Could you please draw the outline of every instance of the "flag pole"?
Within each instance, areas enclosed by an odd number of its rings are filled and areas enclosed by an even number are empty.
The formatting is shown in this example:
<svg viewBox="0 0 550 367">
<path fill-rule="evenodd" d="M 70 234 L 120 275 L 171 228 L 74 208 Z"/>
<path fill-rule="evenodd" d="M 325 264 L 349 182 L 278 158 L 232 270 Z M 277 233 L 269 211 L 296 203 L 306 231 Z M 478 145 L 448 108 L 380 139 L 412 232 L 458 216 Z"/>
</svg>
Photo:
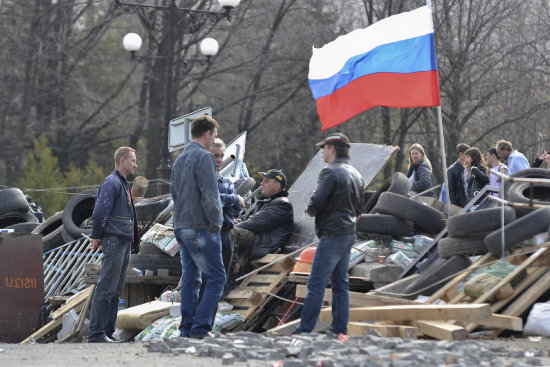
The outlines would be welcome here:
<svg viewBox="0 0 550 367">
<path fill-rule="evenodd" d="M 441 106 L 437 106 L 438 125 L 439 135 L 441 154 L 443 173 L 445 188 L 445 199 L 447 204 L 450 205 L 449 191 L 447 171 L 446 156 L 445 150 L 445 146 L 443 130 L 442 119 Z"/>
</svg>

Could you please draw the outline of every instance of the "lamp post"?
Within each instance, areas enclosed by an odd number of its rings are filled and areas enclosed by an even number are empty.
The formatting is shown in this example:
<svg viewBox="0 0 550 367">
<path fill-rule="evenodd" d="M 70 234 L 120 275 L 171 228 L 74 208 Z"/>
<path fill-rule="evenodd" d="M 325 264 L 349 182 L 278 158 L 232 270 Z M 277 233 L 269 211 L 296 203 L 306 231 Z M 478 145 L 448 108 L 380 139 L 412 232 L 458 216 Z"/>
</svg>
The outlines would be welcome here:
<svg viewBox="0 0 550 367">
<path fill-rule="evenodd" d="M 168 27 L 168 44 L 165 81 L 166 91 L 164 103 L 164 118 L 161 130 L 160 154 L 160 164 L 157 169 L 157 176 L 159 183 L 157 191 L 158 195 L 168 193 L 168 183 L 171 172 L 171 161 L 168 149 L 168 128 L 172 115 L 172 93 L 175 37 L 176 23 L 182 16 L 186 22 L 183 32 L 188 33 L 196 33 L 206 21 L 214 21 L 222 18 L 231 19 L 231 10 L 239 4 L 241 0 L 217 0 L 224 10 L 220 12 L 199 9 L 183 8 L 176 6 L 176 0 L 168 0 L 170 5 L 152 5 L 131 3 L 115 0 L 115 4 L 130 13 L 139 13 L 149 26 L 153 28 L 158 25 L 159 16 L 164 25 Z M 133 32 L 125 36 L 123 42 L 124 47 L 134 56 L 136 51 L 141 47 L 141 37 Z M 208 38 L 201 42 L 200 49 L 209 59 L 218 52 L 218 44 L 214 39 Z M 167 23 L 163 22 L 167 16 Z"/>
</svg>

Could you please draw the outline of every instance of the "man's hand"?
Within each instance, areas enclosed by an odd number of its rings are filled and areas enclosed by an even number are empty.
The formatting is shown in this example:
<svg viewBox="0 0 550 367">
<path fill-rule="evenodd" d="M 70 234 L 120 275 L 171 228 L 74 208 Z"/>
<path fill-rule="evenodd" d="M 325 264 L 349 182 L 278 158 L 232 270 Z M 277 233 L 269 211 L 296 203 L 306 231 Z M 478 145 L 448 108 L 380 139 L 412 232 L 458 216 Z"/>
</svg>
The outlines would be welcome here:
<svg viewBox="0 0 550 367">
<path fill-rule="evenodd" d="M 245 208 L 246 204 L 243 198 L 239 195 L 238 196 L 238 205 L 242 207 L 243 208 Z"/>
<path fill-rule="evenodd" d="M 541 156 L 540 155 L 539 159 L 544 161 L 547 154 L 549 154 L 549 152 L 543 152 Z"/>
<path fill-rule="evenodd" d="M 308 208 L 306 205 L 304 212 L 307 214 L 308 212 Z"/>
<path fill-rule="evenodd" d="M 89 249 L 93 250 L 98 248 L 99 247 L 100 247 L 102 239 L 92 239 L 88 248 Z"/>
</svg>

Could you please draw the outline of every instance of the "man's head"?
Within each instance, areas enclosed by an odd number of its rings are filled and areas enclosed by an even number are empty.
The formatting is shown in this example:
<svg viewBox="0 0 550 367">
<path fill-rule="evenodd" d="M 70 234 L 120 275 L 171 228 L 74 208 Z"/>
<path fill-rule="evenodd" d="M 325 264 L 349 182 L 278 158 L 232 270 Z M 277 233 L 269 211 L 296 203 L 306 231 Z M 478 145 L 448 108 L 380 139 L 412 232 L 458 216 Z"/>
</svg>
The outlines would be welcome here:
<svg viewBox="0 0 550 367">
<path fill-rule="evenodd" d="M 119 147 L 116 151 L 114 155 L 115 168 L 119 173 L 125 177 L 134 174 L 135 170 L 137 167 L 137 161 L 135 151 L 133 148 L 125 146 Z"/>
<path fill-rule="evenodd" d="M 459 162 L 461 162 L 464 166 L 465 160 L 466 159 L 465 152 L 471 147 L 467 144 L 463 143 L 459 143 L 456 147 L 457 154 Z"/>
<path fill-rule="evenodd" d="M 223 164 L 224 158 L 225 148 L 225 144 L 221 139 L 217 138 L 216 138 L 209 150 L 214 156 L 215 159 L 216 169 L 219 173 L 220 172 Z"/>
<path fill-rule="evenodd" d="M 349 148 L 350 150 L 351 144 L 349 138 L 345 135 L 341 133 L 333 133 L 326 137 L 323 141 L 316 144 L 317 147 L 323 149 L 323 157 L 325 162 L 330 163 L 337 158 L 343 158 L 350 159 Z"/>
<path fill-rule="evenodd" d="M 544 158 L 546 165 L 547 168 L 550 169 L 550 150 L 548 151 L 547 151 L 544 157 Z"/>
<path fill-rule="evenodd" d="M 258 176 L 262 179 L 261 185 L 262 189 L 262 194 L 264 197 L 268 197 L 272 196 L 277 193 L 282 191 L 286 188 L 287 182 L 287 178 L 280 169 L 272 169 L 266 172 L 258 172 Z"/>
<path fill-rule="evenodd" d="M 500 162 L 499 157 L 497 153 L 496 148 L 492 147 L 486 151 L 486 156 L 485 156 L 487 163 L 488 163 L 492 166 L 490 167 L 496 167 Z"/>
<path fill-rule="evenodd" d="M 205 149 L 209 150 L 217 136 L 218 123 L 214 119 L 207 115 L 201 115 L 193 119 L 191 123 L 191 134 L 192 140 L 202 145 Z"/>
<path fill-rule="evenodd" d="M 500 158 L 504 159 L 508 159 L 509 156 L 513 150 L 511 142 L 504 140 L 499 140 L 496 144 L 495 148 L 497 153 Z"/>
</svg>

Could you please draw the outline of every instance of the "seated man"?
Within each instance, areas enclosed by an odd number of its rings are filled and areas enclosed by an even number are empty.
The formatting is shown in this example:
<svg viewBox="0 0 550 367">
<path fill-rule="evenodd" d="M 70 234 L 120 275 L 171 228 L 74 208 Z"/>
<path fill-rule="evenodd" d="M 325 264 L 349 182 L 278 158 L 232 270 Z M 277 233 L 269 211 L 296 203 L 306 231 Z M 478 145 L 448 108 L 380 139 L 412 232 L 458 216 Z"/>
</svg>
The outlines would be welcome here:
<svg viewBox="0 0 550 367">
<path fill-rule="evenodd" d="M 293 207 L 287 197 L 289 192 L 285 191 L 287 181 L 286 177 L 281 170 L 273 169 L 266 172 L 259 172 L 258 176 L 263 179 L 261 183 L 263 199 L 258 200 L 245 212 L 236 219 L 233 234 L 235 238 L 235 249 L 231 271 L 233 279 L 244 274 L 248 261 L 260 258 L 267 254 L 275 251 L 284 246 L 293 228 Z"/>
</svg>

